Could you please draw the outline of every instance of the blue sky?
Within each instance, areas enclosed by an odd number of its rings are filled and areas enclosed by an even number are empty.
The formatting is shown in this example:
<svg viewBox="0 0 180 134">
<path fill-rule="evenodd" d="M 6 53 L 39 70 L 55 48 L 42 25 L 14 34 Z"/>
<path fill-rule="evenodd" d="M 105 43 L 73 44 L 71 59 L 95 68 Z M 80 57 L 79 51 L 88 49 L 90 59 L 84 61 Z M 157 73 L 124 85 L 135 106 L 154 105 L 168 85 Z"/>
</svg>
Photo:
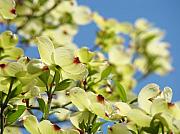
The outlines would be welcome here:
<svg viewBox="0 0 180 134">
<path fill-rule="evenodd" d="M 173 89 L 174 93 L 173 100 L 176 101 L 180 100 L 180 96 L 179 98 L 180 92 L 180 56 L 180 7 L 179 9 L 180 4 L 180 0 L 78 0 L 79 4 L 81 4 L 89 6 L 93 11 L 97 11 L 102 15 L 108 18 L 111 17 L 118 19 L 120 21 L 128 21 L 133 22 L 138 18 L 145 18 L 152 22 L 155 26 L 159 27 L 165 31 L 166 35 L 164 40 L 169 42 L 171 45 L 170 49 L 173 60 L 173 63 L 174 71 L 167 75 L 163 77 L 158 76 L 156 75 L 152 75 L 143 81 L 136 87 L 135 91 L 138 92 L 142 87 L 148 83 L 153 82 L 157 83 L 158 84 L 163 88 L 165 86 L 169 86 Z M 92 45 L 94 41 L 96 28 L 95 25 L 91 24 L 90 25 L 82 27 L 81 26 L 80 33 L 75 37 L 75 42 L 80 45 L 80 46 L 85 45 L 91 46 Z"/>
</svg>

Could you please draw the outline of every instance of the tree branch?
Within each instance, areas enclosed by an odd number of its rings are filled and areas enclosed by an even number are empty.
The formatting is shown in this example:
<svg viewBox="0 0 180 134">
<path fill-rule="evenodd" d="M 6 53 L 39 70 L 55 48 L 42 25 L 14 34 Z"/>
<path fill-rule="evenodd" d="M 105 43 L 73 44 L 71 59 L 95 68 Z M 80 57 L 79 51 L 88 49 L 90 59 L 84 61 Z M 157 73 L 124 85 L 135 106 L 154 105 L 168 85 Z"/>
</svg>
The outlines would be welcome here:
<svg viewBox="0 0 180 134">
<path fill-rule="evenodd" d="M 4 123 L 5 123 L 4 111 L 6 108 L 9 101 L 12 89 L 15 79 L 15 78 L 12 77 L 11 80 L 8 92 L 7 96 L 4 103 L 1 104 L 1 114 L 0 112 L 1 120 L 1 134 L 3 134 L 4 129 L 5 125 Z"/>
</svg>

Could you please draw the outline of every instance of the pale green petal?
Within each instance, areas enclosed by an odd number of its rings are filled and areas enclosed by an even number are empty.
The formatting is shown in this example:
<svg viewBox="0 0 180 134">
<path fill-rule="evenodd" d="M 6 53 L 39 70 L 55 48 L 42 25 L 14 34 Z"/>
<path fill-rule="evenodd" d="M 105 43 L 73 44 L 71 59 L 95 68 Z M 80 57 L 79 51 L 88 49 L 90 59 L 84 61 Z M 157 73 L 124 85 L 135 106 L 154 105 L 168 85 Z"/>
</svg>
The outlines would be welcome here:
<svg viewBox="0 0 180 134">
<path fill-rule="evenodd" d="M 71 0 L 71 1 L 62 1 L 59 6 L 58 9 L 59 12 L 73 12 L 74 10 L 77 7 L 77 2 L 75 0 Z M 73 2 L 71 3 L 71 2 Z M 72 3 L 74 3 L 72 4 Z"/>
<path fill-rule="evenodd" d="M 37 44 L 40 56 L 43 62 L 47 64 L 52 64 L 53 62 L 54 47 L 52 42 L 48 37 L 42 36 L 41 37 L 37 37 L 36 40 L 36 44 Z"/>
<path fill-rule="evenodd" d="M 75 26 L 69 25 L 70 24 L 65 24 L 63 25 L 62 25 L 58 28 L 54 30 L 55 29 L 51 30 L 47 30 L 43 32 L 43 35 L 47 36 L 53 41 L 55 48 L 61 46 L 62 48 L 62 46 L 70 48 L 70 47 L 74 48 L 74 46 L 72 44 L 73 37 L 77 34 L 78 30 L 79 29 Z"/>
<path fill-rule="evenodd" d="M 100 13 L 94 12 L 93 15 L 93 19 L 95 23 L 96 23 L 99 28 L 103 29 L 105 24 L 105 21 L 103 17 L 98 14 Z"/>
<path fill-rule="evenodd" d="M 155 56 L 168 57 L 170 54 L 169 49 L 168 51 L 169 45 L 170 44 L 163 42 L 162 42 L 156 41 L 158 42 L 153 42 L 147 45 L 147 50 L 148 54 Z"/>
<path fill-rule="evenodd" d="M 161 93 L 157 98 L 161 98 L 165 100 L 165 101 L 170 103 L 171 102 L 173 93 L 171 88 L 169 87 L 165 87 L 163 91 Z"/>
<path fill-rule="evenodd" d="M 168 105 L 166 101 L 162 99 L 155 99 L 152 104 L 151 106 L 151 110 L 150 110 L 152 115 L 154 115 L 158 113 L 167 112 L 168 108 Z"/>
<path fill-rule="evenodd" d="M 4 59 L 16 60 L 23 56 L 24 54 L 24 53 L 23 49 L 15 47 L 14 48 L 8 49 L 6 49 L 4 55 L 7 55 L 10 56 Z"/>
<path fill-rule="evenodd" d="M 178 133 L 180 133 L 180 120 L 174 120 L 173 123 L 174 127 L 175 126 L 173 130 L 175 134 Z"/>
<path fill-rule="evenodd" d="M 126 33 L 126 34 L 130 33 L 133 29 L 132 25 L 130 23 L 124 22 L 126 23 L 119 23 L 118 27 L 118 31 L 121 33 Z"/>
<path fill-rule="evenodd" d="M 83 89 L 76 87 L 70 90 L 70 92 L 69 97 L 72 103 L 81 111 L 85 109 L 89 109 L 88 108 L 91 102 L 89 100 L 87 96 L 85 91 Z"/>
<path fill-rule="evenodd" d="M 149 84 L 143 88 L 140 92 L 138 96 L 138 101 L 139 107 L 146 111 L 148 114 L 150 111 L 150 109 L 153 99 L 157 97 L 159 94 L 160 93 L 159 86 L 153 83 L 152 83 L 150 84 Z"/>
<path fill-rule="evenodd" d="M 74 57 L 74 52 L 72 50 L 65 47 L 59 47 L 55 49 L 54 59 L 56 64 L 60 66 L 60 67 L 67 66 L 71 65 L 73 62 L 73 60 L 75 56 Z"/>
<path fill-rule="evenodd" d="M 110 114 L 107 110 L 106 112 L 106 108 L 105 105 L 104 105 L 100 103 L 93 103 L 92 101 L 92 104 L 90 106 L 91 111 L 100 117 L 106 120 L 109 120 L 110 116 L 111 112 Z"/>
<path fill-rule="evenodd" d="M 40 35 L 42 34 L 38 34 L 43 30 L 43 22 L 39 19 L 31 19 L 33 20 L 29 19 L 27 22 L 27 23 L 23 28 L 23 29 L 18 30 L 18 32 L 19 34 L 24 36 L 26 38 L 31 39 L 34 34 L 36 37 L 36 35 Z"/>
<path fill-rule="evenodd" d="M 132 109 L 128 114 L 128 119 L 133 122 L 137 124 L 138 126 L 145 127 L 149 127 L 150 125 L 151 120 L 152 118 L 144 113 L 144 112 L 139 109 Z"/>
<path fill-rule="evenodd" d="M 24 89 L 26 88 L 24 87 L 23 86 L 23 90 L 28 90 L 28 91 L 23 97 L 23 98 L 28 99 L 36 97 L 40 97 L 40 88 L 36 86 L 30 85 L 32 86 L 28 85 L 31 87 L 28 87 L 30 88 L 26 87 L 28 89 Z"/>
<path fill-rule="evenodd" d="M 88 111 L 83 111 L 81 112 L 77 112 L 71 115 L 70 120 L 73 125 L 77 128 L 79 129 L 79 123 L 83 122 L 84 120 L 84 123 L 87 123 L 90 115 L 91 113 Z"/>
<path fill-rule="evenodd" d="M 68 130 L 64 129 L 66 130 L 62 133 L 65 134 L 79 134 L 81 133 L 77 130 L 73 129 L 66 129 Z"/>
<path fill-rule="evenodd" d="M 24 123 L 24 127 L 32 134 L 79 134 L 79 132 L 75 130 L 71 129 L 65 130 L 61 129 L 60 127 L 55 124 L 53 124 L 48 120 L 44 120 L 39 123 L 38 122 L 35 116 L 30 115 L 28 116 L 27 116 L 23 123 Z"/>
<path fill-rule="evenodd" d="M 79 134 L 79 131 L 72 129 L 61 129 L 58 125 L 54 124 L 53 124 L 48 120 L 43 120 L 43 121 L 39 123 L 39 126 L 40 134 Z"/>
<path fill-rule="evenodd" d="M 63 134 L 63 131 L 59 128 L 61 127 L 57 127 L 59 126 L 53 124 L 49 121 L 48 120 L 44 120 L 40 122 L 39 125 L 39 130 L 41 134 Z"/>
<path fill-rule="evenodd" d="M 91 52 L 87 49 L 89 48 L 84 47 L 80 49 L 79 49 L 76 54 L 78 55 L 76 56 L 80 58 L 79 59 L 82 63 L 86 63 L 90 62 L 94 55 L 95 54 Z"/>
<path fill-rule="evenodd" d="M 70 90 L 70 99 L 75 106 L 77 106 L 77 108 L 81 111 L 85 109 L 86 109 L 95 114 L 107 120 L 112 117 L 111 116 L 113 111 L 112 105 L 106 101 L 105 101 L 103 96 L 94 94 L 95 93 L 89 92 L 86 93 L 84 90 L 77 87 L 76 87 Z"/>
<path fill-rule="evenodd" d="M 168 73 L 169 71 L 170 73 L 173 69 L 173 68 L 169 59 L 165 58 L 157 57 L 155 61 L 154 62 L 155 65 L 159 65 L 161 67 L 158 67 L 155 71 L 157 74 L 162 76 Z"/>
<path fill-rule="evenodd" d="M 109 62 L 118 66 L 119 65 L 125 65 L 130 63 L 131 61 L 131 54 L 125 51 L 122 46 L 119 45 L 117 46 L 118 45 L 114 46 L 110 49 L 108 56 L 109 54 Z"/>
<path fill-rule="evenodd" d="M 144 74 L 147 73 L 147 60 L 143 57 L 139 58 L 136 58 L 134 62 L 134 64 L 137 70 Z"/>
<path fill-rule="evenodd" d="M 164 34 L 160 29 L 155 28 L 153 29 L 149 29 L 148 31 L 141 34 L 140 35 L 139 37 L 143 44 L 143 41 L 147 43 L 145 44 L 147 44 L 158 41 L 158 40 L 162 39 L 162 38 Z"/>
<path fill-rule="evenodd" d="M 127 128 L 132 131 L 136 133 L 134 134 L 138 134 L 138 132 L 137 127 L 134 122 L 128 122 L 126 125 Z"/>
<path fill-rule="evenodd" d="M 113 127 L 108 128 L 108 134 L 131 134 L 128 130 L 128 128 L 124 125 L 126 124 L 120 124 L 118 123 L 112 126 Z"/>
<path fill-rule="evenodd" d="M 15 10 L 15 4 L 14 0 L 1 0 L 0 3 L 0 16 L 1 14 L 3 18 L 6 19 L 12 19 L 16 17 Z"/>
<path fill-rule="evenodd" d="M 114 104 L 119 110 L 119 114 L 122 116 L 127 116 L 128 112 L 132 109 L 131 108 L 127 103 L 121 102 L 117 102 Z"/>
<path fill-rule="evenodd" d="M 168 112 L 176 119 L 180 120 L 180 109 L 177 104 L 173 103 L 168 103 L 168 110 L 169 108 Z"/>
<path fill-rule="evenodd" d="M 15 127 L 5 127 L 3 134 L 22 134 L 21 130 L 19 129 L 21 128 Z"/>
<path fill-rule="evenodd" d="M 45 63 L 44 65 L 41 60 L 37 59 L 32 59 L 27 65 L 27 69 L 28 73 L 33 74 L 35 74 L 39 73 L 40 74 L 43 70 L 44 72 L 43 68 L 45 67 Z"/>
<path fill-rule="evenodd" d="M 64 47 L 59 47 L 55 49 L 55 55 L 53 56 L 55 56 L 54 60 L 55 58 L 55 63 L 61 67 L 62 69 L 62 74 L 64 78 L 71 78 L 72 76 L 72 79 L 83 79 L 87 76 L 88 72 L 85 65 L 81 63 L 74 63 L 75 58 L 79 58 L 77 57 L 76 57 L 74 53 L 75 53 L 74 50 Z"/>
<path fill-rule="evenodd" d="M 38 128 L 39 126 L 37 118 L 34 116 L 30 115 L 26 117 L 25 118 L 23 122 L 23 124 L 27 131 L 31 133 L 32 134 L 41 134 Z"/>
<path fill-rule="evenodd" d="M 76 24 L 77 23 L 79 25 L 83 25 L 87 24 L 91 21 L 92 17 L 91 12 L 89 8 L 84 6 L 79 6 L 77 7 L 76 7 L 74 12 L 73 13 L 73 18 Z"/>
<path fill-rule="evenodd" d="M 138 19 L 137 19 L 135 23 L 136 28 L 140 29 L 140 30 L 144 31 L 151 27 L 151 25 L 146 19 L 142 18 Z"/>
<path fill-rule="evenodd" d="M 84 80 L 88 75 L 88 70 L 86 69 L 85 68 L 84 72 L 82 72 L 78 74 L 74 74 L 67 72 L 63 70 L 61 71 L 63 79 L 67 79 L 80 80 Z"/>
<path fill-rule="evenodd" d="M 62 108 L 58 108 L 52 111 L 54 111 L 55 112 L 54 115 L 58 120 L 63 121 L 68 120 L 71 112 L 69 110 Z M 59 112 L 56 112 L 57 110 Z M 61 95 L 61 97 L 62 97 L 62 96 Z"/>
<path fill-rule="evenodd" d="M 66 66 L 62 66 L 64 67 L 61 66 L 63 70 L 66 72 L 71 73 L 69 74 L 74 74 L 75 75 L 83 73 L 86 69 L 86 66 L 85 65 L 81 63 L 75 64 L 74 63 Z"/>
<path fill-rule="evenodd" d="M 90 101 L 89 110 L 93 113 L 106 120 L 108 120 L 112 118 L 113 118 L 113 113 L 115 112 L 111 103 L 105 100 L 105 98 L 101 95 L 94 94 L 93 92 L 87 92 L 87 97 L 88 97 Z"/>
<path fill-rule="evenodd" d="M 24 73 L 25 69 L 24 71 L 24 66 L 21 64 L 17 62 L 10 62 L 6 64 L 4 64 L 4 68 L 0 68 L 0 75 L 4 76 L 8 76 L 19 77 L 17 76 L 22 77 L 20 74 L 21 72 L 23 76 L 23 73 L 25 76 L 25 71 Z"/>
</svg>

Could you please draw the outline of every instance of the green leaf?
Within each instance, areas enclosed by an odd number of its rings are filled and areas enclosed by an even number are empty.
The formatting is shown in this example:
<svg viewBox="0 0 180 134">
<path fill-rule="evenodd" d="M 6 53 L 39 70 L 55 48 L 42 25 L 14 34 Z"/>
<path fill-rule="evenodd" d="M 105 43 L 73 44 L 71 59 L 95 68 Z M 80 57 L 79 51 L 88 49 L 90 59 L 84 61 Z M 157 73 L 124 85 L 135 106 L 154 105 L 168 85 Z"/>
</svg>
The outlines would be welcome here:
<svg viewBox="0 0 180 134">
<path fill-rule="evenodd" d="M 46 2 L 48 1 L 44 0 L 39 0 L 39 4 L 42 5 Z"/>
<path fill-rule="evenodd" d="M 55 72 L 55 83 L 59 83 L 60 77 L 60 71 L 56 69 Z"/>
<path fill-rule="evenodd" d="M 6 94 L 4 92 L 0 91 L 0 104 L 2 104 L 3 101 Z M 1 108 L 1 105 L 0 106 Z"/>
<path fill-rule="evenodd" d="M 159 113 L 157 114 L 153 117 L 153 118 L 151 122 L 151 127 L 155 121 L 155 120 L 159 120 L 163 125 L 165 127 L 166 127 L 169 131 L 172 123 L 171 122 L 171 118 L 168 118 L 170 117 L 165 114 Z"/>
<path fill-rule="evenodd" d="M 153 134 L 158 134 L 159 133 L 160 123 L 158 122 L 156 122 L 153 126 L 149 127 L 143 127 L 141 128 L 141 132 L 145 131 L 145 132 Z"/>
<path fill-rule="evenodd" d="M 47 85 L 50 74 L 50 71 L 48 70 L 44 72 L 39 76 L 39 77 L 42 82 L 46 85 Z"/>
<path fill-rule="evenodd" d="M 22 85 L 20 84 L 17 86 L 16 86 L 14 90 L 13 89 L 10 95 L 10 99 L 15 97 L 19 95 L 21 93 L 22 89 Z"/>
<path fill-rule="evenodd" d="M 109 76 L 112 70 L 112 66 L 109 66 L 103 70 L 101 74 L 101 79 L 103 79 Z"/>
<path fill-rule="evenodd" d="M 126 92 L 123 86 L 117 81 L 115 81 L 115 82 L 117 89 L 118 92 L 121 100 L 124 102 L 128 101 L 127 100 Z"/>
<path fill-rule="evenodd" d="M 94 133 L 96 133 L 98 131 L 99 127 L 106 123 L 107 122 L 97 122 L 93 124 L 91 132 L 92 131 Z"/>
<path fill-rule="evenodd" d="M 56 86 L 54 91 L 61 91 L 67 89 L 69 87 L 73 80 L 69 79 L 66 79 L 62 81 Z"/>
<path fill-rule="evenodd" d="M 0 56 L 0 60 L 4 59 L 5 58 L 9 57 L 9 55 L 2 55 L 4 56 Z"/>
<path fill-rule="evenodd" d="M 7 124 L 11 124 L 15 122 L 23 113 L 26 109 L 26 107 L 22 105 L 18 105 L 17 110 L 14 112 L 15 111 L 8 113 L 7 118 Z"/>
<path fill-rule="evenodd" d="M 39 102 L 39 107 L 42 112 L 45 113 L 46 109 L 46 105 L 45 101 L 41 98 L 37 98 L 38 104 Z"/>
<path fill-rule="evenodd" d="M 94 70 L 90 68 L 88 69 L 89 73 L 88 75 L 91 76 L 98 73 L 98 71 L 96 70 Z"/>
<path fill-rule="evenodd" d="M 86 129 L 86 126 L 84 120 L 83 121 L 79 123 L 79 128 L 82 130 Z"/>
</svg>

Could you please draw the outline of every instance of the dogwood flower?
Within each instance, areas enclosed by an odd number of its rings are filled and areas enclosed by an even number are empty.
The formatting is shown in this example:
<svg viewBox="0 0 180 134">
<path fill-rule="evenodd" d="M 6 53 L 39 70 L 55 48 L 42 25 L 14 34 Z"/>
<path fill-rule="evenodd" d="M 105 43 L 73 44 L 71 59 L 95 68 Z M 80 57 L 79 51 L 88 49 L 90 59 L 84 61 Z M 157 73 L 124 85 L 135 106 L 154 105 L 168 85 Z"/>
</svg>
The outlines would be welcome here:
<svg viewBox="0 0 180 134">
<path fill-rule="evenodd" d="M 78 79 L 82 79 L 86 77 L 88 73 L 88 72 L 85 65 L 82 63 L 81 62 L 79 58 L 75 55 L 75 51 L 71 49 L 65 47 L 61 47 L 55 48 L 54 47 L 50 39 L 46 37 L 38 37 L 37 40 L 38 49 L 40 54 L 41 60 L 45 63 L 49 65 L 55 64 L 60 66 L 62 70 L 62 74 L 63 78 L 69 78 L 77 80 Z"/>
<path fill-rule="evenodd" d="M 107 101 L 105 99 L 102 95 L 97 95 L 91 92 L 85 92 L 83 89 L 76 87 L 72 89 L 71 89 L 69 94 L 69 98 L 76 107 L 81 111 L 86 110 L 86 109 L 95 114 L 99 116 L 104 119 L 109 120 L 111 117 L 114 111 L 113 110 L 113 105 Z"/>
<path fill-rule="evenodd" d="M 5 19 L 12 19 L 16 17 L 16 16 L 15 1 L 13 0 L 1 0 L 0 3 L 0 15 Z"/>
<path fill-rule="evenodd" d="M 51 134 L 49 133 L 56 134 L 78 134 L 80 133 L 76 130 L 71 129 L 65 130 L 61 129 L 58 125 L 54 124 L 53 124 L 49 121 L 48 120 L 44 120 L 39 123 L 38 122 L 38 121 L 35 116 L 29 115 L 31 116 L 24 117 L 23 122 L 24 127 L 32 134 Z"/>
<path fill-rule="evenodd" d="M 6 60 L 16 60 L 21 57 L 24 53 L 22 49 L 20 48 L 14 47 L 16 46 L 18 42 L 18 38 L 17 35 L 14 34 L 10 31 L 6 31 L 0 34 L 0 53 L 1 59 Z"/>
</svg>

